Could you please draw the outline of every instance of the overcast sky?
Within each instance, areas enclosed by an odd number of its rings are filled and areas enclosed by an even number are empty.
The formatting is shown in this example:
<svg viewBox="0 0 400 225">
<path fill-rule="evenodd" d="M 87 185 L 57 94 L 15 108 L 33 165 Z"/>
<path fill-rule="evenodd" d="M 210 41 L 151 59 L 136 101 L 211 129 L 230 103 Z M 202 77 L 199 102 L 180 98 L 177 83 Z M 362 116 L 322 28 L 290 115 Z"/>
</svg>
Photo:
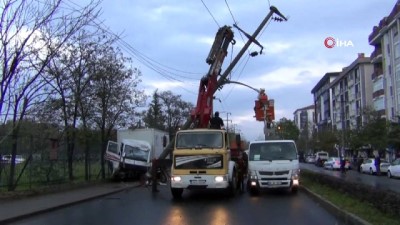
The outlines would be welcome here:
<svg viewBox="0 0 400 225">
<path fill-rule="evenodd" d="M 257 39 L 264 47 L 263 55 L 252 57 L 245 54 L 232 72 L 231 79 L 258 88 L 265 88 L 269 98 L 275 100 L 276 121 L 284 117 L 293 120 L 294 110 L 314 104 L 311 90 L 325 73 L 340 71 L 356 59 L 358 53 L 365 53 L 368 57 L 374 49 L 368 43 L 368 36 L 383 17 L 390 13 L 396 2 L 395 0 L 334 0 L 330 1 L 308 0 L 188 0 L 103 0 L 101 20 L 113 32 L 120 35 L 131 48 L 126 54 L 134 59 L 132 64 L 143 71 L 142 86 L 150 96 L 157 87 L 160 91 L 169 90 L 195 105 L 200 78 L 208 72 L 209 66 L 205 61 L 219 27 L 226 25 L 232 26 L 235 22 L 245 31 L 252 34 L 269 12 L 270 5 L 277 7 L 280 12 L 290 19 L 286 22 L 270 21 Z M 225 86 L 214 95 L 220 100 L 214 100 L 214 110 L 229 112 L 229 126 L 234 125 L 248 141 L 263 137 L 263 122 L 255 121 L 253 108 L 257 95 L 255 91 L 243 86 L 231 84 Z M 223 71 L 237 54 L 247 40 L 237 29 L 233 29 L 237 43 L 229 51 L 223 66 Z M 332 37 L 343 44 L 329 49 L 323 44 L 327 37 Z M 251 45 L 249 51 L 260 51 L 257 45 Z M 226 120 L 227 113 L 220 114 Z M 128 46 L 120 44 L 126 51 Z M 151 64 L 144 62 L 144 58 Z"/>
</svg>

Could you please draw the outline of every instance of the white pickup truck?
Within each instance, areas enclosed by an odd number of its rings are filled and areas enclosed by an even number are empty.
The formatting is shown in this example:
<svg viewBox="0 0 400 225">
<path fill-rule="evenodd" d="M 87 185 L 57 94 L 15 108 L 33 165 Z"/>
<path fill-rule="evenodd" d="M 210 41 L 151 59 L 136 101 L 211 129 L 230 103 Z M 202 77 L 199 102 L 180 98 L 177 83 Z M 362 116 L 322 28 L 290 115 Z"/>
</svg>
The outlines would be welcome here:
<svg viewBox="0 0 400 225">
<path fill-rule="evenodd" d="M 315 153 L 315 165 L 318 166 L 322 167 L 323 166 L 325 161 L 327 161 L 329 157 L 329 153 L 324 151 L 319 151 Z"/>
<path fill-rule="evenodd" d="M 248 180 L 247 187 L 251 194 L 258 194 L 261 189 L 287 189 L 293 193 L 298 192 L 300 174 L 298 154 L 295 142 L 291 140 L 265 140 L 261 141 L 255 141 L 250 143 L 248 151 Z"/>
</svg>

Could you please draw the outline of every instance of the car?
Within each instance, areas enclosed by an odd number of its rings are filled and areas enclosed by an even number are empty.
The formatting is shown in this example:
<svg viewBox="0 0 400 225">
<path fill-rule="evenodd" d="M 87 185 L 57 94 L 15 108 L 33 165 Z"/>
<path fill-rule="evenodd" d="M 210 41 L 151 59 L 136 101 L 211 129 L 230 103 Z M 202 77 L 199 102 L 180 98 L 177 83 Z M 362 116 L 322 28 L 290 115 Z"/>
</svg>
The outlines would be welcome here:
<svg viewBox="0 0 400 225">
<path fill-rule="evenodd" d="M 305 161 L 307 163 L 315 163 L 315 155 L 307 155 Z"/>
<path fill-rule="evenodd" d="M 373 158 L 366 158 L 368 159 L 364 159 L 363 163 L 360 166 L 360 172 L 363 173 L 376 174 L 375 159 Z M 380 172 L 383 173 L 387 173 L 388 169 L 388 168 L 390 165 L 391 164 L 384 160 L 381 160 L 380 167 Z"/>
<path fill-rule="evenodd" d="M 11 163 L 12 157 L 12 155 L 10 154 L 6 155 L 3 155 L 1 161 L 4 163 Z M 17 164 L 21 163 L 25 161 L 25 157 L 24 159 L 21 155 L 16 155 L 15 162 Z"/>
<path fill-rule="evenodd" d="M 388 168 L 387 172 L 387 176 L 390 178 L 395 177 L 400 177 L 400 158 L 399 158 L 395 160 L 390 164 L 390 166 Z"/>
<path fill-rule="evenodd" d="M 328 160 L 323 163 L 323 167 L 326 169 L 336 170 L 340 170 L 340 158 L 338 157 L 329 157 Z M 346 159 L 345 168 L 347 170 L 351 169 L 350 168 L 350 162 L 347 160 Z"/>
</svg>

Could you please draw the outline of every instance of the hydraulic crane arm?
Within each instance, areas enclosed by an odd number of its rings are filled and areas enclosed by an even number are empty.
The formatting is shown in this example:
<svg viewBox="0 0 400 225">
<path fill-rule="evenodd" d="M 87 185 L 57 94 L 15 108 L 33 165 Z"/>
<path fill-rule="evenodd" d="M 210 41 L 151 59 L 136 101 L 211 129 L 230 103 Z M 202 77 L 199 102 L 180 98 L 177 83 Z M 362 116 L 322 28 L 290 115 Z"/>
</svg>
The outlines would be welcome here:
<svg viewBox="0 0 400 225">
<path fill-rule="evenodd" d="M 201 79 L 199 87 L 199 92 L 196 107 L 191 113 L 191 115 L 181 129 L 188 129 L 192 123 L 196 127 L 207 128 L 213 108 L 213 97 L 216 91 L 226 84 L 228 76 L 250 45 L 261 31 L 266 24 L 274 14 L 278 15 L 283 20 L 287 20 L 279 11 L 275 6 L 271 6 L 270 11 L 254 33 L 248 40 L 241 50 L 221 76 L 217 78 L 221 71 L 222 64 L 224 59 L 227 54 L 227 48 L 232 41 L 234 45 L 233 33 L 228 25 L 219 29 L 216 35 L 216 37 L 210 52 L 206 60 L 207 63 L 211 65 L 208 74 Z M 165 159 L 166 157 L 173 149 L 174 142 L 172 139 L 168 145 L 160 155 L 159 159 Z"/>
<path fill-rule="evenodd" d="M 226 26 L 219 28 L 217 33 L 213 44 L 206 61 L 210 66 L 208 73 L 200 80 L 197 102 L 196 106 L 191 113 L 191 117 L 195 127 L 198 128 L 207 128 L 213 108 L 213 97 L 218 87 L 217 84 L 217 77 L 220 73 L 223 62 L 227 54 L 227 49 L 230 43 L 235 43 L 233 38 L 234 36 L 230 26 Z"/>
</svg>

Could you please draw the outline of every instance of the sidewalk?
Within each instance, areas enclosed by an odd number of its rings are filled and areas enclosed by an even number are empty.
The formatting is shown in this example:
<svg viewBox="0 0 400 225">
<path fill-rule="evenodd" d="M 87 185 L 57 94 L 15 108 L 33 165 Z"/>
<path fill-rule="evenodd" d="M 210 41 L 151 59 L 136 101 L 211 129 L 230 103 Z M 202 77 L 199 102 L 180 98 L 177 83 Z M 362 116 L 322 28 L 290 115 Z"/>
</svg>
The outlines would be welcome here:
<svg viewBox="0 0 400 225">
<path fill-rule="evenodd" d="M 101 184 L 82 188 L 78 188 L 68 191 L 54 193 L 14 200 L 7 200 L 0 203 L 0 224 L 5 224 L 14 220 L 19 219 L 48 211 L 53 210 L 70 205 L 103 196 L 119 192 L 137 186 L 139 183 L 105 183 Z"/>
</svg>

